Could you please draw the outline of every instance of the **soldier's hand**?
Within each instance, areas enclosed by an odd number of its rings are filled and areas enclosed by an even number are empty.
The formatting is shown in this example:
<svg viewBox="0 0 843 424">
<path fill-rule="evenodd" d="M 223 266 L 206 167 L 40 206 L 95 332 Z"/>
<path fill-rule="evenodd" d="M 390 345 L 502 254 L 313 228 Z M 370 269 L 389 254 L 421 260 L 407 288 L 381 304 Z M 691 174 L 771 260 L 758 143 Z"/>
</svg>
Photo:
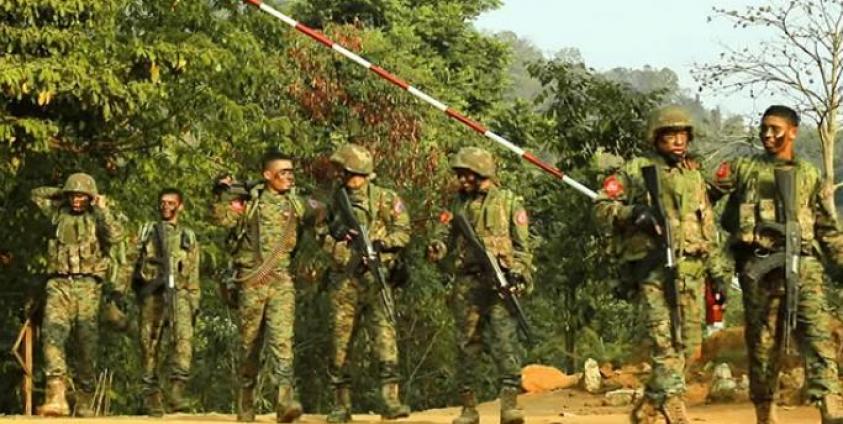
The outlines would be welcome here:
<svg viewBox="0 0 843 424">
<path fill-rule="evenodd" d="M 445 255 L 447 248 L 444 242 L 439 240 L 435 240 L 428 244 L 427 249 L 427 257 L 428 261 L 433 262 L 437 262 L 443 259 Z"/>
<path fill-rule="evenodd" d="M 509 275 L 510 284 L 509 289 L 513 295 L 518 296 L 531 293 L 531 288 L 529 283 L 525 276 L 519 273 L 510 272 Z"/>
<path fill-rule="evenodd" d="M 656 218 L 656 214 L 651 207 L 644 205 L 634 205 L 632 213 L 632 221 L 635 226 L 653 235 L 661 235 L 661 229 Z"/>
<path fill-rule="evenodd" d="M 351 240 L 356 233 L 343 223 L 339 221 L 333 221 L 329 226 L 329 230 L 331 237 L 338 241 L 347 241 Z"/>
<path fill-rule="evenodd" d="M 97 195 L 93 197 L 92 205 L 100 209 L 106 209 L 107 207 L 107 198 L 103 195 Z"/>
<path fill-rule="evenodd" d="M 381 253 L 382 253 L 388 250 L 383 240 L 374 240 L 372 243 L 373 248 L 376 252 Z"/>
</svg>

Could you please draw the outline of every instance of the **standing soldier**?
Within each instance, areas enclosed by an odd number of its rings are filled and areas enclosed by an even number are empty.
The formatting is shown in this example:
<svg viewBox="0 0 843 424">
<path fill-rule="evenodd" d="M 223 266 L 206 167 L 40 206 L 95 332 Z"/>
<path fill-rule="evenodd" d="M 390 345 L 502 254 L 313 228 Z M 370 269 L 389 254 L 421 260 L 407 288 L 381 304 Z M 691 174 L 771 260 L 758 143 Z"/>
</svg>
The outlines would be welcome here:
<svg viewBox="0 0 843 424">
<path fill-rule="evenodd" d="M 246 197 L 232 189 L 234 182 L 229 176 L 218 180 L 216 186 L 223 189 L 212 208 L 212 216 L 218 224 L 232 230 L 229 241 L 236 274 L 237 287 L 232 295 L 238 309 L 240 338 L 240 391 L 238 403 L 238 421 L 251 422 L 255 420 L 254 391 L 260 365 L 260 351 L 264 343 L 274 365 L 273 376 L 278 385 L 276 408 L 278 422 L 293 422 L 303 413 L 294 389 L 293 346 L 295 307 L 295 287 L 288 268 L 303 225 L 317 221 L 322 209 L 319 203 L 296 194 L 293 159 L 278 152 L 267 152 L 262 161 L 264 182 L 248 189 Z"/>
<path fill-rule="evenodd" d="M 458 331 L 458 379 L 462 409 L 460 416 L 453 420 L 453 424 L 479 424 L 479 417 L 474 387 L 479 378 L 477 366 L 478 356 L 485 351 L 490 352 L 497 366 L 501 384 L 500 397 L 501 401 L 500 424 L 522 424 L 525 416 L 517 403 L 517 396 L 521 388 L 521 360 L 518 347 L 516 318 L 504 302 L 493 283 L 494 276 L 484 274 L 479 253 L 469 251 L 464 236 L 459 234 L 452 221 L 459 213 L 467 219 L 477 237 L 496 259 L 512 284 L 513 295 L 530 292 L 532 288 L 532 256 L 529 244 L 528 216 L 520 198 L 510 191 L 499 187 L 495 182 L 496 166 L 492 154 L 480 148 L 468 147 L 460 150 L 453 158 L 451 165 L 459 182 L 459 193 L 448 211 L 441 214 L 440 223 L 451 226 L 448 241 L 435 240 L 428 247 L 428 258 L 433 261 L 445 259 L 443 268 L 455 275 L 451 300 Z M 484 331 L 491 331 L 489 344 L 484 346 Z"/>
<path fill-rule="evenodd" d="M 329 223 L 331 237 L 326 240 L 326 248 L 332 256 L 330 299 L 333 312 L 333 331 L 334 353 L 331 364 L 330 376 L 335 395 L 335 406 L 327 418 L 332 424 L 351 421 L 350 377 L 348 367 L 352 336 L 365 314 L 375 336 L 376 352 L 379 361 L 383 407 L 381 414 L 384 419 L 394 419 L 409 416 L 410 409 L 399 400 L 398 354 L 395 325 L 389 311 L 395 309 L 391 302 L 391 287 L 384 287 L 368 266 L 364 253 L 352 247 L 352 238 L 368 236 L 376 255 L 380 257 L 384 273 L 388 273 L 398 252 L 407 244 L 410 238 L 409 216 L 402 200 L 395 192 L 380 187 L 370 182 L 373 171 L 373 161 L 370 153 L 360 145 L 346 144 L 337 149 L 330 159 L 340 169 L 341 184 L 336 190 Z M 358 234 L 339 209 L 339 198 L 343 193 L 348 196 L 355 221 L 369 234 Z"/>
<path fill-rule="evenodd" d="M 71 328 L 75 328 L 75 344 L 79 357 L 77 362 L 76 415 L 85 417 L 94 416 L 90 406 L 95 385 L 95 367 L 99 335 L 98 320 L 102 293 L 101 283 L 107 270 L 108 260 L 103 249 L 120 241 L 124 235 L 124 229 L 108 206 L 106 197 L 98 194 L 95 181 L 89 174 L 75 173 L 68 177 L 63 188 L 42 187 L 32 190 L 32 199 L 51 220 L 52 234 L 49 239 L 47 256 L 49 279 L 46 286 L 46 301 L 42 329 L 43 349 L 47 381 L 45 400 L 38 413 L 45 416 L 65 416 L 69 414 L 69 407 L 65 397 L 67 370 L 65 347 Z"/>
<path fill-rule="evenodd" d="M 654 423 L 660 412 L 670 424 L 689 422 L 682 396 L 686 389 L 684 375 L 687 360 L 697 352 L 702 339 L 702 322 L 704 282 L 710 258 L 718 254 L 714 213 L 707 196 L 706 182 L 696 163 L 687 156 L 689 142 L 693 140 L 693 125 L 687 112 L 677 106 L 669 106 L 655 112 L 650 119 L 647 137 L 656 153 L 632 159 L 618 173 L 607 178 L 599 195 L 596 206 L 597 221 L 607 230 L 620 236 L 620 253 L 626 275 L 638 289 L 651 342 L 652 376 L 646 385 L 644 397 L 634 407 L 631 416 L 632 423 Z M 644 175 L 646 166 L 655 174 L 661 189 L 656 200 L 649 195 Z M 714 278 L 720 291 L 726 277 L 725 273 Z M 666 245 L 668 229 L 672 245 Z M 662 210 L 668 226 L 660 220 Z M 672 255 L 673 263 L 668 260 L 668 251 Z"/>
<path fill-rule="evenodd" d="M 183 195 L 179 189 L 167 188 L 160 192 L 158 199 L 159 221 L 145 223 L 141 228 L 138 249 L 138 258 L 135 268 L 135 288 L 139 298 L 140 342 L 143 372 L 142 381 L 144 388 L 146 413 L 152 416 L 162 416 L 164 412 L 157 374 L 159 352 L 165 331 L 165 327 L 169 328 L 170 344 L 170 411 L 185 412 L 189 406 L 184 394 L 190 373 L 195 316 L 198 311 L 200 296 L 199 268 L 200 248 L 193 231 L 179 222 L 179 216 L 183 209 Z"/>
<path fill-rule="evenodd" d="M 795 111 L 785 106 L 771 106 L 764 113 L 758 134 L 766 152 L 750 157 L 742 157 L 720 166 L 714 178 L 715 192 L 729 195 L 723 224 L 731 234 L 731 242 L 743 292 L 750 371 L 750 392 L 759 424 L 776 423 L 774 401 L 785 343 L 785 330 L 792 322 L 784 319 L 788 314 L 787 299 L 794 300 L 795 328 L 791 327 L 805 358 L 808 396 L 819 405 L 823 424 L 843 423 L 843 411 L 836 359 L 836 350 L 830 333 L 830 318 L 823 287 L 823 266 L 819 258 L 822 253 L 838 264 L 843 263 L 843 236 L 833 213 L 831 191 L 824 188 L 819 172 L 812 164 L 794 156 L 793 145 L 798 132 L 799 116 Z M 794 175 L 795 199 L 787 203 L 779 193 L 776 172 Z M 785 269 L 793 269 L 797 291 L 792 299 L 785 293 L 788 285 Z M 791 235 L 782 222 L 797 220 Z M 780 253 L 789 251 L 795 255 L 787 260 Z M 794 240 L 793 235 L 800 243 L 792 243 L 785 239 Z M 790 217 L 787 208 L 794 212 Z"/>
</svg>

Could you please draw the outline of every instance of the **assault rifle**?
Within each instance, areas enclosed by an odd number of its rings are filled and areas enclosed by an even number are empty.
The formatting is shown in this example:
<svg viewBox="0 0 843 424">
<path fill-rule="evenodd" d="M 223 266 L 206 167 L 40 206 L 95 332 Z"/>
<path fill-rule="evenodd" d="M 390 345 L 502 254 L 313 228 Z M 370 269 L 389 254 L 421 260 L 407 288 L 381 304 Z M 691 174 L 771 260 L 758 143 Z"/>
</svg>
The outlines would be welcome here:
<svg viewBox="0 0 843 424">
<path fill-rule="evenodd" d="M 517 297 L 512 290 L 513 285 L 508 281 L 504 272 L 501 268 L 497 257 L 487 250 L 484 244 L 478 237 L 465 215 L 461 213 L 457 213 L 454 217 L 454 222 L 458 231 L 466 241 L 471 249 L 475 252 L 476 257 L 480 259 L 483 272 L 494 279 L 494 287 L 499 296 L 503 299 L 507 307 L 515 316 L 519 328 L 529 345 L 533 343 L 533 338 L 531 330 L 525 314 Z"/>
<path fill-rule="evenodd" d="M 674 241 L 667 215 L 661 200 L 662 189 L 658 171 L 655 165 L 641 167 L 642 176 L 654 210 L 656 221 L 656 231 L 661 235 L 662 247 L 664 253 L 666 278 L 664 289 L 666 300 L 670 309 L 671 336 L 676 349 L 681 351 L 683 347 L 682 322 L 679 298 L 680 293 L 677 278 L 677 267 L 674 249 Z"/>
<path fill-rule="evenodd" d="M 177 314 L 177 294 L 175 284 L 175 279 L 172 269 L 172 262 L 166 236 L 167 226 L 166 222 L 160 221 L 155 226 L 155 240 L 158 257 L 149 260 L 156 264 L 160 267 L 155 279 L 147 284 L 143 285 L 140 293 L 142 298 L 152 294 L 163 288 L 163 293 L 164 309 L 166 313 L 161 320 L 168 320 L 171 327 L 171 331 L 174 331 Z M 144 250 L 139 262 L 139 266 L 143 266 L 143 261 L 146 260 L 146 253 Z M 138 270 L 136 270 L 136 275 L 139 275 Z"/>
<path fill-rule="evenodd" d="M 340 217 L 343 222 L 354 234 L 351 243 L 352 247 L 356 250 L 363 260 L 363 263 L 372 274 L 380 286 L 380 297 L 388 320 L 394 325 L 397 321 L 395 307 L 390 287 L 383 269 L 379 254 L 375 249 L 369 236 L 368 229 L 365 224 L 360 223 L 354 215 L 352 204 L 345 189 L 339 188 L 337 197 Z"/>
<path fill-rule="evenodd" d="M 796 191 L 796 174 L 793 168 L 776 168 L 774 172 L 775 182 L 781 201 L 779 218 L 784 222 L 783 234 L 785 242 L 785 261 L 784 265 L 785 277 L 785 321 L 783 327 L 783 349 L 787 354 L 793 350 L 791 333 L 796 329 L 799 292 L 799 270 L 801 243 L 801 229 L 798 221 Z"/>
</svg>

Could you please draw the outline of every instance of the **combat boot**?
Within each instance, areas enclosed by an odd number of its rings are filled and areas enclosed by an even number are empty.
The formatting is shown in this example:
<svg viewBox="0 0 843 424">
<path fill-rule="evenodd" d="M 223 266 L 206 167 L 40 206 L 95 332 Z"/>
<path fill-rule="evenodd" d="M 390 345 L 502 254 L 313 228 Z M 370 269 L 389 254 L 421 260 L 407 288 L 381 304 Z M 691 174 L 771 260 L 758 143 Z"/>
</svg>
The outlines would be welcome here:
<svg viewBox="0 0 843 424">
<path fill-rule="evenodd" d="M 75 394 L 75 410 L 74 416 L 79 417 L 86 418 L 95 416 L 95 413 L 91 406 L 92 406 L 92 402 L 93 396 L 90 392 L 86 392 L 81 390 L 77 390 Z"/>
<path fill-rule="evenodd" d="M 382 384 L 382 397 L 384 408 L 381 414 L 382 418 L 386 420 L 391 420 L 401 418 L 407 418 L 410 414 L 410 408 L 406 405 L 401 403 L 399 395 L 399 388 L 398 384 L 394 382 Z"/>
<path fill-rule="evenodd" d="M 302 415 L 303 409 L 301 403 L 295 399 L 295 393 L 293 389 L 290 385 L 279 385 L 276 407 L 277 421 L 279 423 L 290 423 L 296 420 Z"/>
<path fill-rule="evenodd" d="M 477 406 L 477 400 L 473 391 L 469 389 L 470 390 L 465 390 L 460 393 L 462 408 L 460 415 L 452 421 L 452 424 L 479 424 L 479 414 L 476 408 Z"/>
<path fill-rule="evenodd" d="M 762 402 L 754 404 L 756 413 L 756 420 L 757 424 L 778 424 L 778 421 L 775 406 L 773 402 Z"/>
<path fill-rule="evenodd" d="M 238 401 L 237 422 L 255 422 L 254 393 L 254 387 L 250 386 L 248 387 L 241 387 Z"/>
<path fill-rule="evenodd" d="M 820 404 L 821 420 L 822 424 L 843 424 L 843 398 L 838 394 L 827 394 L 821 399 Z"/>
<path fill-rule="evenodd" d="M 337 385 L 334 389 L 334 407 L 326 418 L 328 423 L 345 423 L 350 422 L 352 418 L 351 411 L 351 401 L 349 389 L 347 385 Z"/>
<path fill-rule="evenodd" d="M 185 397 L 186 382 L 183 380 L 171 380 L 170 393 L 168 403 L 170 411 L 179 413 L 182 412 L 188 412 L 190 408 L 189 402 Z"/>
<path fill-rule="evenodd" d="M 38 415 L 52 417 L 68 416 L 70 412 L 69 406 L 67 402 L 65 392 L 66 390 L 64 381 L 62 377 L 50 377 L 47 381 L 45 393 L 45 401 L 38 409 Z"/>
<path fill-rule="evenodd" d="M 157 389 L 149 391 L 146 395 L 144 401 L 144 413 L 152 417 L 164 417 L 164 410 L 161 392 Z"/>
<path fill-rule="evenodd" d="M 658 416 L 658 411 L 655 405 L 651 399 L 645 396 L 638 399 L 630 414 L 630 420 L 631 424 L 656 424 Z"/>
<path fill-rule="evenodd" d="M 500 396 L 500 424 L 522 424 L 524 421 L 524 414 L 517 404 L 517 396 L 519 391 L 518 387 L 512 386 L 505 386 L 501 389 Z"/>
<path fill-rule="evenodd" d="M 662 406 L 662 412 L 668 424 L 690 424 L 689 418 L 688 418 L 684 401 L 678 396 L 673 396 L 668 398 Z"/>
</svg>

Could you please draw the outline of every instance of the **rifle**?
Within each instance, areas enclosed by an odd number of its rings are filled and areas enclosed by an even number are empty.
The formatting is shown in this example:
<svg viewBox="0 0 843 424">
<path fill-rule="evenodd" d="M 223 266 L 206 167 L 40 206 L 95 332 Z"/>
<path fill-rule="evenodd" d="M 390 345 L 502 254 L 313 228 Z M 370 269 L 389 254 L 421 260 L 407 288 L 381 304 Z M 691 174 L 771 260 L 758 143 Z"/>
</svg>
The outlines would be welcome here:
<svg viewBox="0 0 843 424">
<path fill-rule="evenodd" d="M 164 307 L 168 315 L 163 315 L 162 320 L 168 320 L 172 329 L 174 330 L 177 313 L 175 278 L 172 271 L 172 264 L 166 234 L 166 223 L 162 221 L 157 223 L 155 227 L 156 237 L 156 245 L 158 257 L 153 260 L 161 267 L 159 272 L 154 280 L 142 288 L 141 292 L 141 297 L 145 297 L 153 293 L 162 288 L 164 289 L 163 295 Z M 145 251 L 141 256 L 145 260 Z"/>
<path fill-rule="evenodd" d="M 484 244 L 478 237 L 465 215 L 461 213 L 457 213 L 454 217 L 454 222 L 457 229 L 462 235 L 470 247 L 481 261 L 484 273 L 493 277 L 494 281 L 494 287 L 499 296 L 503 299 L 506 306 L 515 316 L 519 328 L 529 345 L 533 343 L 533 338 L 531 330 L 525 314 L 517 297 L 511 290 L 512 285 L 507 279 L 501 267 L 497 257 L 487 250 Z"/>
<path fill-rule="evenodd" d="M 671 334 L 675 348 L 681 351 L 683 347 L 682 322 L 679 298 L 679 290 L 677 278 L 677 268 L 675 254 L 673 248 L 674 242 L 670 226 L 661 198 L 662 189 L 658 171 L 655 165 L 641 167 L 642 176 L 656 216 L 657 222 L 656 230 L 662 237 L 662 246 L 665 257 L 665 271 L 667 278 L 664 288 L 666 300 L 670 308 Z"/>
<path fill-rule="evenodd" d="M 796 329 L 799 292 L 799 270 L 801 243 L 801 230 L 796 211 L 796 174 L 793 168 L 776 168 L 774 172 L 775 183 L 781 200 L 779 220 L 784 222 L 783 234 L 785 241 L 784 263 L 785 279 L 785 321 L 783 327 L 783 348 L 785 353 L 791 353 L 793 349 L 791 341 L 791 334 Z"/>
<path fill-rule="evenodd" d="M 367 227 L 358 221 L 353 212 L 353 206 L 344 187 L 338 190 L 338 203 L 341 220 L 353 231 L 356 232 L 351 241 L 352 246 L 363 259 L 363 263 L 375 278 L 380 286 L 380 295 L 387 318 L 394 325 L 396 322 L 396 314 L 390 286 L 387 281 L 378 252 L 374 248 L 369 236 Z"/>
</svg>

